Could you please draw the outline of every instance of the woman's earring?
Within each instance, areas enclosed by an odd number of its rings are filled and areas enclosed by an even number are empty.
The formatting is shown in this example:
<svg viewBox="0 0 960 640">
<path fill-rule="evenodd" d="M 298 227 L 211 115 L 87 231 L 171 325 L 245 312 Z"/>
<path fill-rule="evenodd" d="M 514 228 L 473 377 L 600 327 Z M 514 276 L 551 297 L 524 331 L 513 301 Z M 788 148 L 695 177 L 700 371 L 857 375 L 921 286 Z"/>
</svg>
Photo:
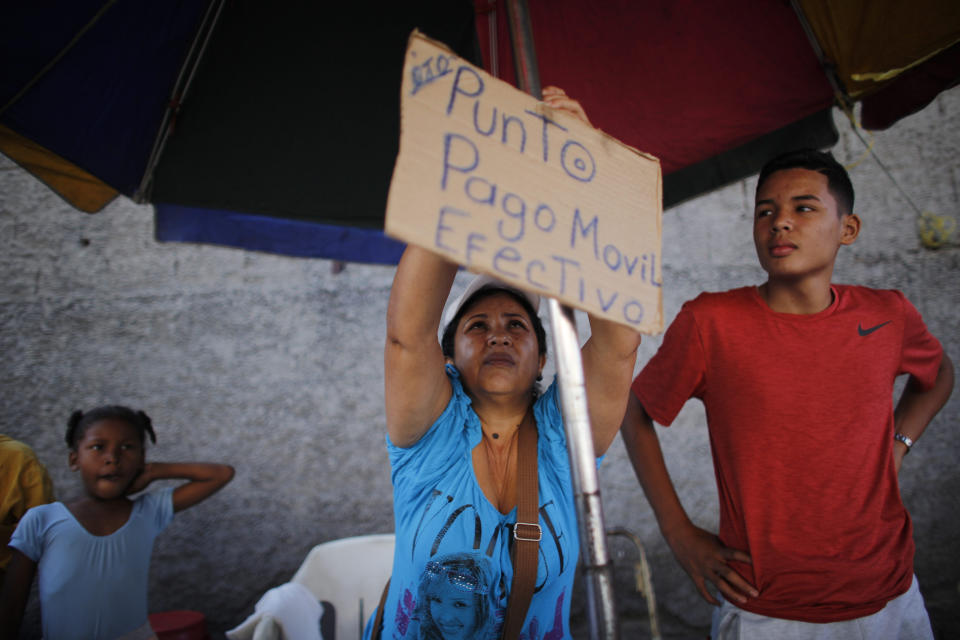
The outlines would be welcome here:
<svg viewBox="0 0 960 640">
<path fill-rule="evenodd" d="M 543 378 L 542 373 L 541 371 L 537 376 L 536 381 L 542 381 Z"/>
</svg>

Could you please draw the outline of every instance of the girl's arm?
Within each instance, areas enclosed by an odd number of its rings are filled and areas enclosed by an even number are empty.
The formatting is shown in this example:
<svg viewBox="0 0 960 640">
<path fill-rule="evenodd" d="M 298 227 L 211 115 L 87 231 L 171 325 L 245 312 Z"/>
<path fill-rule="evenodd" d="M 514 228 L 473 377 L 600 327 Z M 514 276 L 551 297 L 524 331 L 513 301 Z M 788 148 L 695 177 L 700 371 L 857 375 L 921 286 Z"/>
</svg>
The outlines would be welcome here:
<svg viewBox="0 0 960 640">
<path fill-rule="evenodd" d="M 444 370 L 445 361 L 437 336 L 442 311 L 457 271 L 456 265 L 427 250 L 412 245 L 407 247 L 397 268 L 389 299 L 386 323 L 387 334 L 384 354 L 386 419 L 388 434 L 392 443 L 400 447 L 412 447 L 440 415 L 451 398 L 452 389 Z"/>
<path fill-rule="evenodd" d="M 173 494 L 173 510 L 177 512 L 198 504 L 227 484 L 235 476 L 233 467 L 225 464 L 198 462 L 169 463 L 165 462 L 146 463 L 144 468 L 127 493 L 135 493 L 145 489 L 153 480 L 166 479 L 187 479 L 187 482 L 175 488 Z"/>
<path fill-rule="evenodd" d="M 12 548 L 12 556 L 7 568 L 6 574 L 0 595 L 0 640 L 16 640 L 19 636 L 19 630 L 30 593 L 31 586 L 36 572 L 36 563 L 17 549 Z"/>
</svg>

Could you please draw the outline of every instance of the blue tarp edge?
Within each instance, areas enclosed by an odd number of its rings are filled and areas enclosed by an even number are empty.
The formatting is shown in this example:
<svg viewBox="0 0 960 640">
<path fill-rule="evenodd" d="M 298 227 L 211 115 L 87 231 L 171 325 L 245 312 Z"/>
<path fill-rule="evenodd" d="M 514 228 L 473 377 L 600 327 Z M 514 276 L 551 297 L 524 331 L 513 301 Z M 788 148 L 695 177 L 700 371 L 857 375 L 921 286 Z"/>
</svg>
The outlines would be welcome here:
<svg viewBox="0 0 960 640">
<path fill-rule="evenodd" d="M 229 211 L 156 203 L 155 236 L 159 242 L 191 242 L 212 244 L 298 257 L 322 258 L 348 262 L 379 264 L 397 264 L 405 245 L 384 235 L 381 230 L 348 227 Z"/>
</svg>

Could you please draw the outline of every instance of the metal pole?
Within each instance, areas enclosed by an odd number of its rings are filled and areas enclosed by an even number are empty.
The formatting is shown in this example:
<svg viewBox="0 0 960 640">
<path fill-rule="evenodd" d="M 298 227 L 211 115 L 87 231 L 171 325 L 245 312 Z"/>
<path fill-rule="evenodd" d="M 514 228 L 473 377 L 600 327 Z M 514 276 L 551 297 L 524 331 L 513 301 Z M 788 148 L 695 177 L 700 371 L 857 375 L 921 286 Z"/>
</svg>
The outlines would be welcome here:
<svg viewBox="0 0 960 640">
<path fill-rule="evenodd" d="M 591 640 L 619 640 L 619 633 L 614 596 L 612 569 L 606 545 L 606 537 L 587 402 L 579 342 L 573 310 L 550 298 L 548 304 L 558 379 L 579 529 L 581 559 L 586 584 Z M 538 68 L 526 0 L 507 0 L 508 14 L 518 86 L 538 99 L 542 97 Z"/>
<path fill-rule="evenodd" d="M 542 98 L 542 88 L 540 82 L 537 58 L 533 39 L 528 7 L 526 0 L 507 0 L 508 20 L 510 31 L 513 55 L 518 87 L 538 99 Z"/>
<path fill-rule="evenodd" d="M 581 560 L 586 582 L 591 639 L 617 640 L 619 635 L 614 596 L 612 570 L 606 545 L 606 538 L 593 443 L 588 413 L 584 377 L 573 309 L 562 306 L 556 299 L 548 298 L 548 304 L 564 420 L 579 527 Z"/>
</svg>

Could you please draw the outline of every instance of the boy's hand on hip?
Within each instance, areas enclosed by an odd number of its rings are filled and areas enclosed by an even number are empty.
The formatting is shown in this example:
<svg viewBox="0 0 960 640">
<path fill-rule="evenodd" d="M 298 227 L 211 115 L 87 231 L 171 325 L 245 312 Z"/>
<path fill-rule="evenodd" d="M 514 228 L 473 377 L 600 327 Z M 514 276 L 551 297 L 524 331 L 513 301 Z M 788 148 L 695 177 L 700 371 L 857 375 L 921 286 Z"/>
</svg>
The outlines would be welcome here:
<svg viewBox="0 0 960 640">
<path fill-rule="evenodd" d="M 757 597 L 760 593 L 732 568 L 728 563 L 733 560 L 750 564 L 752 560 L 747 553 L 725 547 L 716 535 L 691 524 L 666 538 L 679 563 L 694 582 L 700 594 L 708 602 L 714 605 L 721 604 L 709 591 L 706 586 L 706 581 L 711 582 L 723 595 L 729 601 L 735 604 L 745 602 L 748 597 Z"/>
</svg>

